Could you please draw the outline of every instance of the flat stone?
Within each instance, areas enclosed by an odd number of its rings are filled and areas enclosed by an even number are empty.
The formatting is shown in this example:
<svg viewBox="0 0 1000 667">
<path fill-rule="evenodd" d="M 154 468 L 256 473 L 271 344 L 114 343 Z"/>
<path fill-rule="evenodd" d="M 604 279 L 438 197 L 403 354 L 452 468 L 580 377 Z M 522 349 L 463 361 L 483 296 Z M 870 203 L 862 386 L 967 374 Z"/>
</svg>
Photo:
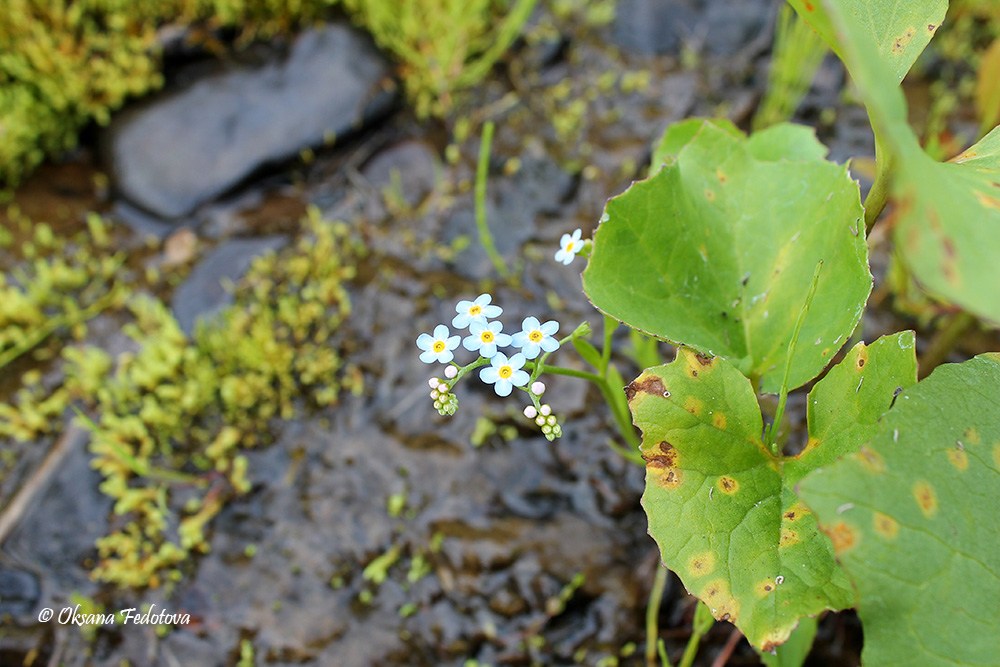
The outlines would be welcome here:
<svg viewBox="0 0 1000 667">
<path fill-rule="evenodd" d="M 118 191 L 132 203 L 162 218 L 177 218 L 191 213 L 197 206 L 228 191 L 264 165 L 294 157 L 303 147 L 321 145 L 332 136 L 340 137 L 357 130 L 389 109 L 395 94 L 387 91 L 384 81 L 390 68 L 366 37 L 342 25 L 332 25 L 308 31 L 296 38 L 286 59 L 260 66 L 235 65 L 222 72 L 205 75 L 184 89 L 158 97 L 115 118 L 104 143 Z"/>
<path fill-rule="evenodd" d="M 623 49 L 645 55 L 678 54 L 685 43 L 699 45 L 712 55 L 733 55 L 765 31 L 772 18 L 774 3 L 769 0 L 744 0 L 738 3 L 721 0 L 622 0 L 618 6 L 614 28 L 614 41 Z"/>
<path fill-rule="evenodd" d="M 233 239 L 225 241 L 206 256 L 197 264 L 188 277 L 175 292 L 172 303 L 174 314 L 183 331 L 190 336 L 199 320 L 210 320 L 233 301 L 233 295 L 227 288 L 228 284 L 238 282 L 248 271 L 254 258 L 270 251 L 275 251 L 287 244 L 287 238 L 279 236 L 249 239 Z"/>
</svg>

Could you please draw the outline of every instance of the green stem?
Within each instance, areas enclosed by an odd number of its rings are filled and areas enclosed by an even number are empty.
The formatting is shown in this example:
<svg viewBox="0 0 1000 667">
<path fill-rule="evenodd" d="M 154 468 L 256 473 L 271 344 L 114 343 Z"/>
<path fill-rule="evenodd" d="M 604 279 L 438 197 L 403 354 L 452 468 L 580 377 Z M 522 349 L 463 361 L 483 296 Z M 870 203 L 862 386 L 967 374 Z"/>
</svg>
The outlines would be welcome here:
<svg viewBox="0 0 1000 667">
<path fill-rule="evenodd" d="M 599 370 L 601 376 L 607 378 L 607 371 L 610 360 L 612 336 L 618 325 L 618 321 L 608 315 L 604 315 L 604 336 L 601 361 L 601 366 Z"/>
<path fill-rule="evenodd" d="M 710 610 L 704 602 L 699 602 L 695 611 L 691 635 L 681 660 L 677 667 L 691 667 L 697 654 L 700 644 L 700 640 L 714 624 L 714 619 L 711 614 Z"/>
<path fill-rule="evenodd" d="M 877 171 L 876 178 L 864 202 L 866 233 L 869 233 L 888 202 L 894 167 L 890 151 L 886 150 L 877 129 L 875 129 L 876 149 L 876 167 Z"/>
<path fill-rule="evenodd" d="M 788 350 L 788 356 L 780 390 L 778 406 L 771 426 L 768 430 L 767 447 L 772 453 L 777 454 L 776 448 L 774 443 L 776 434 L 781 422 L 787 401 L 788 389 L 788 380 L 795 351 L 801 328 L 816 291 L 819 277 L 823 263 L 822 259 L 817 264 L 807 296 L 798 316 L 792 335 Z"/>
<path fill-rule="evenodd" d="M 495 248 L 494 241 L 488 226 L 486 212 L 486 189 L 492 140 L 494 131 L 494 122 L 486 121 L 483 127 L 477 168 L 475 190 L 475 216 L 480 242 L 498 273 L 506 280 L 510 277 L 506 264 Z"/>
<path fill-rule="evenodd" d="M 667 581 L 668 570 L 661 564 L 657 562 L 657 569 L 653 585 L 651 590 L 646 612 L 646 648 L 645 653 L 647 667 L 655 667 L 657 660 L 658 632 L 658 618 L 664 591 Z"/>
<path fill-rule="evenodd" d="M 921 378 L 925 377 L 936 367 L 942 363 L 963 335 L 975 324 L 976 320 L 971 314 L 960 312 L 949 316 L 945 324 L 933 337 L 928 348 L 921 357 L 918 364 L 919 374 Z"/>
</svg>

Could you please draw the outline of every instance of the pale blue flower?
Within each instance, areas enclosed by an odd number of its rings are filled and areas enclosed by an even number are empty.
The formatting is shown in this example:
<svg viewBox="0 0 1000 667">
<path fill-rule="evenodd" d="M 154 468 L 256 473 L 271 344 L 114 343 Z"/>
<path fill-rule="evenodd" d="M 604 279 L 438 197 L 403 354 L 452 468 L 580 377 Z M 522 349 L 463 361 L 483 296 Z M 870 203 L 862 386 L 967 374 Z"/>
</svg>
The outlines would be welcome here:
<svg viewBox="0 0 1000 667">
<path fill-rule="evenodd" d="M 494 305 L 490 305 L 492 298 L 490 294 L 484 293 L 479 296 L 473 301 L 464 300 L 459 302 L 456 306 L 457 314 L 451 324 L 458 329 L 462 329 L 470 326 L 472 322 L 477 322 L 485 324 L 488 319 L 499 317 L 503 311 L 499 306 Z"/>
<path fill-rule="evenodd" d="M 577 228 L 572 235 L 568 234 L 563 234 L 560 241 L 560 250 L 555 253 L 555 260 L 561 262 L 565 265 L 569 265 L 573 260 L 578 252 L 582 249 L 584 244 L 581 241 L 581 229 Z"/>
<path fill-rule="evenodd" d="M 541 325 L 536 317 L 528 317 L 523 320 L 521 332 L 515 333 L 512 337 L 512 346 L 519 348 L 527 359 L 535 359 L 543 351 L 547 353 L 552 352 L 559 348 L 560 344 L 553 336 L 559 330 L 559 323 L 551 320 Z"/>
<path fill-rule="evenodd" d="M 470 335 L 463 340 L 463 347 L 472 352 L 478 351 L 480 355 L 489 359 L 496 355 L 499 347 L 510 345 L 512 336 L 502 333 L 502 324 L 496 321 L 483 323 L 474 321 L 470 325 Z"/>
<path fill-rule="evenodd" d="M 425 351 L 420 354 L 420 360 L 425 363 L 431 363 L 435 362 L 450 363 L 454 357 L 452 350 L 456 349 L 460 343 L 461 337 L 457 335 L 449 337 L 450 332 L 447 326 L 440 324 L 434 330 L 433 335 L 423 333 L 417 338 L 416 343 L 419 348 Z"/>
<path fill-rule="evenodd" d="M 522 353 L 518 353 L 509 358 L 502 352 L 498 352 L 491 358 L 491 365 L 482 369 L 479 376 L 483 382 L 494 384 L 495 393 L 500 396 L 510 396 L 513 386 L 523 387 L 530 379 L 529 373 L 521 369 L 527 361 Z"/>
</svg>

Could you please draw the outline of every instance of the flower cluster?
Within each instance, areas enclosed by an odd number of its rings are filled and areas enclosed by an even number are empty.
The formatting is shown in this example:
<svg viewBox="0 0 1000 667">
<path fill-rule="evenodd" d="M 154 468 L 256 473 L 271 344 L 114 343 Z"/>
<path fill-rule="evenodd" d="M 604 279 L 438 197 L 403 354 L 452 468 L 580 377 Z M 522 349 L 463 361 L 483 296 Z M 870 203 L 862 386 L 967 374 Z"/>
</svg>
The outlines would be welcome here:
<svg viewBox="0 0 1000 667">
<path fill-rule="evenodd" d="M 552 320 L 542 323 L 536 317 L 526 317 L 521 324 L 521 330 L 511 335 L 503 332 L 503 324 L 495 319 L 503 313 L 502 307 L 492 304 L 491 294 L 483 294 L 471 301 L 463 300 L 456 305 L 457 313 L 450 324 L 458 330 L 468 329 L 468 336 L 451 335 L 451 330 L 444 324 L 437 325 L 431 334 L 423 333 L 416 339 L 422 363 L 446 363 L 445 380 L 435 377 L 429 380 L 434 407 L 443 415 L 452 415 L 456 411 L 458 400 L 452 391 L 455 384 L 469 371 L 480 367 L 479 376 L 482 381 L 492 385 L 496 394 L 503 397 L 510 396 L 515 387 L 527 392 L 532 404 L 525 409 L 525 415 L 536 422 L 550 441 L 561 434 L 561 429 L 549 406 L 539 404 L 539 397 L 545 392 L 545 385 L 536 378 L 544 368 L 544 357 L 560 348 L 560 341 L 554 337 L 559 328 L 559 323 Z M 452 362 L 459 344 L 468 351 L 477 353 L 479 358 L 464 367 Z M 514 348 L 512 355 L 500 350 L 508 347 Z"/>
</svg>

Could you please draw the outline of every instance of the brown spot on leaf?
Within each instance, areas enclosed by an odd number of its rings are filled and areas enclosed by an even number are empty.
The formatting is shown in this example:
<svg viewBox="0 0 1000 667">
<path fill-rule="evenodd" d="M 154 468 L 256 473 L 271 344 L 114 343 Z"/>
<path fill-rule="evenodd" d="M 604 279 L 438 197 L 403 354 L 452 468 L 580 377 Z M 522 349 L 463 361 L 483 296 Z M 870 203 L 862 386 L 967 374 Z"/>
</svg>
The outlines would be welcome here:
<svg viewBox="0 0 1000 667">
<path fill-rule="evenodd" d="M 689 396 L 686 400 L 683 408 L 695 416 L 700 416 L 703 409 L 703 402 L 699 399 L 693 396 Z"/>
<path fill-rule="evenodd" d="M 713 415 L 713 424 L 716 428 L 721 430 L 725 430 L 727 423 L 727 419 L 725 414 L 721 412 L 715 412 Z"/>
<path fill-rule="evenodd" d="M 713 201 L 715 197 L 715 193 L 711 190 L 710 189 L 706 189 L 705 194 L 707 200 L 711 202 L 712 201 Z"/>
<path fill-rule="evenodd" d="M 642 453 L 642 457 L 646 462 L 647 466 L 662 468 L 672 468 L 676 466 L 678 458 L 677 450 L 669 443 L 665 441 L 661 441 L 657 446 L 660 453 L 648 452 L 650 453 Z"/>
<path fill-rule="evenodd" d="M 783 514 L 783 521 L 791 522 L 795 522 L 807 515 L 812 514 L 805 506 L 800 503 L 796 503 Z"/>
<path fill-rule="evenodd" d="M 728 476 L 723 476 L 718 479 L 717 486 L 722 492 L 728 495 L 733 495 L 739 491 L 739 482 L 733 478 Z"/>
<path fill-rule="evenodd" d="M 661 487 L 671 491 L 675 489 L 681 484 L 682 478 L 681 471 L 674 468 L 663 467 L 647 464 L 646 469 L 647 475 L 647 479 L 654 481 Z"/>
<path fill-rule="evenodd" d="M 794 545 L 800 541 L 796 531 L 789 529 L 782 529 L 780 534 L 779 543 L 779 548 L 785 548 Z"/>
<path fill-rule="evenodd" d="M 630 403 L 637 393 L 645 393 L 656 396 L 664 397 L 666 390 L 660 378 L 654 375 L 643 375 L 625 387 L 626 398 Z"/>
<path fill-rule="evenodd" d="M 908 27 L 902 35 L 896 38 L 893 43 L 892 50 L 893 53 L 899 55 L 909 45 L 916 33 L 916 29 L 913 27 Z"/>
<path fill-rule="evenodd" d="M 855 362 L 856 370 L 861 373 L 868 361 L 869 356 L 867 347 L 862 343 L 858 345 L 857 350 L 858 356 Z"/>
<path fill-rule="evenodd" d="M 873 522 L 875 530 L 878 534 L 887 539 L 893 539 L 897 536 L 899 529 L 899 524 L 894 518 L 881 512 L 874 512 Z"/>
<path fill-rule="evenodd" d="M 711 581 L 704 587 L 699 597 L 706 603 L 717 620 L 730 620 L 735 622 L 741 605 L 732 595 L 726 580 L 720 578 Z"/>
<path fill-rule="evenodd" d="M 913 485 L 913 494 L 915 499 L 922 512 L 926 518 L 930 518 L 934 516 L 938 509 L 938 502 L 934 488 L 927 482 L 922 480 Z"/>
</svg>

